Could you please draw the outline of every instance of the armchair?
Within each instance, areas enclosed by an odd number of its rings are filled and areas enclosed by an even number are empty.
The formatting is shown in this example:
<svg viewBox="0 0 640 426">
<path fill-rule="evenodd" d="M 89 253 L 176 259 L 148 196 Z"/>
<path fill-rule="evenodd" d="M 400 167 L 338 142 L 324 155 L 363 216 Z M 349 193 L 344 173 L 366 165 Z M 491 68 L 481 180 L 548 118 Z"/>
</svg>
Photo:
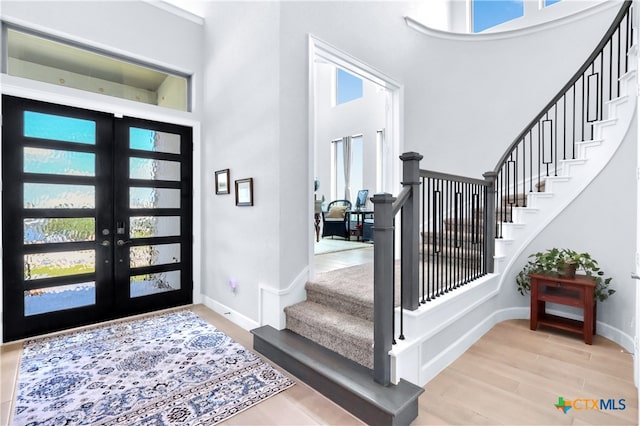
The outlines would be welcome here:
<svg viewBox="0 0 640 426">
<path fill-rule="evenodd" d="M 328 210 L 322 212 L 322 218 L 323 224 L 322 237 L 329 236 L 339 236 L 349 240 L 350 238 L 350 220 L 351 202 L 347 200 L 336 200 L 329 203 Z"/>
</svg>

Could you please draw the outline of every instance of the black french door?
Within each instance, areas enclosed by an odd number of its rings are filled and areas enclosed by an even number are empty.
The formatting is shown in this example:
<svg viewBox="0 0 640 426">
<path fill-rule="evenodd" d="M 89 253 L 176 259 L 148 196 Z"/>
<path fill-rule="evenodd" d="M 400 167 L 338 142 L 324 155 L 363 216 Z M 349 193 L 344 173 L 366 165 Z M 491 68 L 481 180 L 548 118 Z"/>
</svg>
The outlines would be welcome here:
<svg viewBox="0 0 640 426">
<path fill-rule="evenodd" d="M 7 341 L 109 319 L 192 303 L 192 128 L 131 118 L 117 118 L 108 114 L 7 96 L 3 96 L 2 170 L 3 339 Z"/>
</svg>

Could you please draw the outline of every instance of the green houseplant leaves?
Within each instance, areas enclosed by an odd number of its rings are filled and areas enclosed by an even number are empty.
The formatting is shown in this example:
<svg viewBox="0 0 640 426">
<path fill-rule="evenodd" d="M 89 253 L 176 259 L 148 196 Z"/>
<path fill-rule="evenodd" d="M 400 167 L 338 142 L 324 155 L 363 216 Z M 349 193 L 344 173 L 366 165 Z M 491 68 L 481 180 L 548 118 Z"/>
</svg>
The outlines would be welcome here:
<svg viewBox="0 0 640 426">
<path fill-rule="evenodd" d="M 601 302 L 605 300 L 611 295 L 615 293 L 614 289 L 609 288 L 612 277 L 604 277 L 604 273 L 600 268 L 596 260 L 591 257 L 589 253 L 579 253 L 573 250 L 553 248 L 548 250 L 530 255 L 528 262 L 516 277 L 516 283 L 519 294 L 524 295 L 528 293 L 530 289 L 530 281 L 529 274 L 538 273 L 554 276 L 562 276 L 568 265 L 574 264 L 576 269 L 583 274 L 594 278 L 596 282 L 595 293 L 595 299 Z"/>
</svg>

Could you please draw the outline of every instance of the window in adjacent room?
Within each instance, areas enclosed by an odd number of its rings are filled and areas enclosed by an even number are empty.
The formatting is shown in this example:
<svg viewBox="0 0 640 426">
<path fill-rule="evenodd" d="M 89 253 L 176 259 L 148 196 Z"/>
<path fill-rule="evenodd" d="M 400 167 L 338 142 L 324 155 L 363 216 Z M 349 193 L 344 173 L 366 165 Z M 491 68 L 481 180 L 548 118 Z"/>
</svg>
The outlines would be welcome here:
<svg viewBox="0 0 640 426">
<path fill-rule="evenodd" d="M 362 134 L 348 138 L 344 138 L 333 141 L 332 160 L 332 170 L 334 186 L 333 189 L 333 199 L 346 199 L 355 203 L 358 190 L 363 189 L 364 181 L 364 174 L 363 139 Z M 347 158 L 348 150 L 346 144 L 350 144 L 351 160 L 349 163 L 349 168 L 345 170 L 345 158 Z"/>
<path fill-rule="evenodd" d="M 336 105 L 342 104 L 361 98 L 363 95 L 363 80 L 355 76 L 340 68 L 336 68 Z"/>
<path fill-rule="evenodd" d="M 119 58 L 93 49 L 80 47 L 75 44 L 7 26 L 4 50 L 6 54 L 5 68 L 1 72 L 14 76 L 116 97 L 143 103 L 185 111 L 189 111 L 189 92 L 190 80 L 189 76 L 123 58 Z"/>
<path fill-rule="evenodd" d="M 544 0 L 544 6 L 547 7 L 557 3 L 561 1 L 559 0 Z"/>
<path fill-rule="evenodd" d="M 517 18 L 524 16 L 524 0 L 472 0 L 472 18 L 473 32 L 476 33 Z"/>
<path fill-rule="evenodd" d="M 384 176 L 384 170 L 387 170 L 387 167 L 385 159 L 387 158 L 386 151 L 385 130 L 384 129 L 376 131 L 376 192 L 383 192 L 385 187 Z"/>
</svg>

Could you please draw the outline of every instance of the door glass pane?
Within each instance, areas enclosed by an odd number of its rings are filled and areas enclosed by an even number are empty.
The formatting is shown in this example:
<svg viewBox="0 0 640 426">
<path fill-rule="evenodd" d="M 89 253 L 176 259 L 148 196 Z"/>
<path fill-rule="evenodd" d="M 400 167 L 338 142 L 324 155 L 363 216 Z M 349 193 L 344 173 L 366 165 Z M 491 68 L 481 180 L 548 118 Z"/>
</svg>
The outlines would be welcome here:
<svg viewBox="0 0 640 426">
<path fill-rule="evenodd" d="M 180 163 L 178 162 L 153 159 L 130 157 L 130 178 L 133 179 L 157 180 L 180 181 Z"/>
<path fill-rule="evenodd" d="M 91 273 L 95 272 L 95 250 L 83 250 L 81 251 L 51 252 L 45 253 L 29 254 L 24 256 L 24 279 L 29 280 Z"/>
<path fill-rule="evenodd" d="M 180 254 L 181 248 L 180 244 L 164 244 L 160 245 L 151 245 L 130 247 L 130 267 L 134 268 L 166 264 L 177 263 L 181 262 L 181 258 Z"/>
<path fill-rule="evenodd" d="M 96 304 L 95 282 L 87 282 L 83 283 L 25 291 L 24 296 L 25 316 L 33 315 L 92 305 Z"/>
<path fill-rule="evenodd" d="M 130 128 L 130 148 L 139 150 L 177 154 L 180 154 L 180 135 L 146 129 L 136 128 Z"/>
<path fill-rule="evenodd" d="M 153 188 L 131 187 L 130 190 L 130 208 L 180 208 L 180 189 L 160 188 Z"/>
<path fill-rule="evenodd" d="M 91 185 L 44 184 L 36 183 L 24 183 L 24 208 L 95 208 L 95 187 Z"/>
<path fill-rule="evenodd" d="M 130 217 L 130 238 L 146 238 L 155 237 L 176 236 L 180 235 L 180 216 L 142 216 L 138 217 Z"/>
<path fill-rule="evenodd" d="M 47 114 L 29 111 L 24 111 L 24 136 L 28 137 L 61 141 L 89 144 L 95 144 L 96 127 L 96 123 L 92 121 L 81 119 Z"/>
<path fill-rule="evenodd" d="M 86 176 L 95 176 L 95 154 L 91 153 L 24 147 L 24 173 L 35 173 L 65 175 Z"/>
<path fill-rule="evenodd" d="M 67 242 L 90 241 L 95 240 L 95 218 L 88 218 L 28 218 L 23 220 L 24 228 L 24 244 L 58 243 Z"/>
<path fill-rule="evenodd" d="M 181 289 L 180 271 L 169 271 L 171 272 L 166 272 L 133 276 L 130 279 L 130 297 L 132 298 Z"/>
</svg>

